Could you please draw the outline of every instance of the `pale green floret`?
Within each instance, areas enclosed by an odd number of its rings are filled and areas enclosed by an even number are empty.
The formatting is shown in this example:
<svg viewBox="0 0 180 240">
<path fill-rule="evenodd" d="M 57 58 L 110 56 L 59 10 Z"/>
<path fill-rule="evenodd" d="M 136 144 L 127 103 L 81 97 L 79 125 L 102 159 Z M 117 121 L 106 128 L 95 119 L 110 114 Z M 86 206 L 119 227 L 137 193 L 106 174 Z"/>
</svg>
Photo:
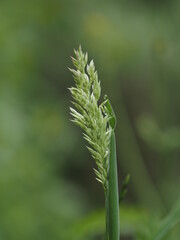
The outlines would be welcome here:
<svg viewBox="0 0 180 240">
<path fill-rule="evenodd" d="M 71 87 L 70 90 L 73 97 L 74 101 L 72 102 L 76 109 L 70 108 L 71 114 L 74 118 L 72 121 L 82 128 L 84 132 L 83 135 L 86 140 L 90 146 L 87 147 L 95 161 L 97 165 L 97 169 L 94 169 L 96 176 L 98 181 L 102 183 L 106 193 L 108 180 L 109 162 L 109 147 L 111 132 L 112 130 L 109 124 L 109 117 L 104 110 L 105 101 L 100 105 L 98 104 L 101 94 L 101 88 L 97 72 L 95 68 L 93 60 L 91 61 L 89 65 L 87 64 L 88 58 L 87 54 L 82 53 L 81 46 L 75 53 L 76 58 L 72 58 L 72 61 L 76 69 L 70 69 L 73 75 L 75 82 L 75 87 Z"/>
</svg>

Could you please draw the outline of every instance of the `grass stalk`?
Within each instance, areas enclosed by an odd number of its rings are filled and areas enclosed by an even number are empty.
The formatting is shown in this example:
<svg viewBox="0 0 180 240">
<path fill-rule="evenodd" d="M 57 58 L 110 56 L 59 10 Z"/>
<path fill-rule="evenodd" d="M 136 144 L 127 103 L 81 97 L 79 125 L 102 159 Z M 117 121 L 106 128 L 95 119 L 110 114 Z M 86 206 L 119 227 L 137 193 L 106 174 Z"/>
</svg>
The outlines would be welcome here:
<svg viewBox="0 0 180 240">
<path fill-rule="evenodd" d="M 119 226 L 119 200 L 118 185 L 117 166 L 116 147 L 116 142 L 114 130 L 111 135 L 110 146 L 110 151 L 109 170 L 109 215 L 109 240 L 119 240 L 120 235 Z"/>
<path fill-rule="evenodd" d="M 76 69 L 69 69 L 73 74 L 75 82 L 75 87 L 71 87 L 70 90 L 74 101 L 72 102 L 75 108 L 70 107 L 71 114 L 73 117 L 72 121 L 83 129 L 83 135 L 89 146 L 87 147 L 95 161 L 97 166 L 94 170 L 96 175 L 96 179 L 101 183 L 104 189 L 105 196 L 106 218 L 106 240 L 119 240 L 119 203 L 118 184 L 117 171 L 116 148 L 116 144 L 114 131 L 116 124 L 116 118 L 113 109 L 107 96 L 105 96 L 104 101 L 99 105 L 99 101 L 101 94 L 101 87 L 97 72 L 95 68 L 93 60 L 88 64 L 88 55 L 83 53 L 81 47 L 75 52 L 75 58 L 71 59 Z"/>
<path fill-rule="evenodd" d="M 105 240 L 109 240 L 109 185 L 107 188 L 107 191 L 105 195 L 105 210 L 106 224 L 106 231 Z"/>
</svg>

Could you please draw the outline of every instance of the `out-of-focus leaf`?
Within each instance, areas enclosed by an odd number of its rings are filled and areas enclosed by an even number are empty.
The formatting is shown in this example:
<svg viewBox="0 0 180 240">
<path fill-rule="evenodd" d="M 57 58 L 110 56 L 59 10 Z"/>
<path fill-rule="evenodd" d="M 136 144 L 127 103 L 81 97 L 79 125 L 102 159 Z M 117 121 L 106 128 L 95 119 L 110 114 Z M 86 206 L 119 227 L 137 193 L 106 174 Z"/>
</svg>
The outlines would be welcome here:
<svg viewBox="0 0 180 240">
<path fill-rule="evenodd" d="M 160 228 L 157 233 L 154 237 L 153 239 L 156 240 L 160 240 L 164 239 L 164 238 L 176 225 L 180 223 L 180 201 L 177 202 L 177 203 L 169 214 L 162 220 L 160 224 Z"/>
<path fill-rule="evenodd" d="M 70 236 L 74 236 L 73 239 L 80 240 L 89 239 L 93 239 L 94 236 L 103 236 L 105 233 L 105 215 L 104 210 L 99 210 L 81 219 L 76 223 L 73 226 L 67 238 L 68 239 L 70 239 Z M 148 214 L 146 210 L 141 208 L 130 206 L 123 205 L 120 209 L 120 231 L 122 235 L 127 236 L 131 236 L 135 237 L 137 232 L 142 230 L 140 229 L 145 225 L 144 222 L 148 217 Z"/>
</svg>

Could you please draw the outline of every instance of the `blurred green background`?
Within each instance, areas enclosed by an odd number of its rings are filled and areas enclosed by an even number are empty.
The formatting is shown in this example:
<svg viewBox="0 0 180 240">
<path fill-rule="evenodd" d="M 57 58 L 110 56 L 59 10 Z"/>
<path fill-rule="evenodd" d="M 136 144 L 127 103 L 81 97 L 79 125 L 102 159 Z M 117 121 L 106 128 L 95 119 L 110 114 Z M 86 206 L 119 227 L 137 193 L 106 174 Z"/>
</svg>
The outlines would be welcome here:
<svg viewBox="0 0 180 240">
<path fill-rule="evenodd" d="M 128 193 L 121 207 L 121 230 L 122 240 L 143 239 L 159 239 L 176 240 L 180 239 L 180 74 L 180 2 L 175 0 L 120 0 L 105 1 L 71 0 L 0 0 L 0 7 L 0 240 L 58 240 L 89 240 L 102 239 L 105 227 L 104 212 L 104 199 L 102 187 L 95 179 L 93 170 L 94 162 L 85 146 L 80 129 L 70 122 L 69 106 L 72 99 L 68 90 L 73 84 L 73 80 L 67 67 L 72 67 L 70 57 L 73 53 L 73 49 L 81 44 L 84 51 L 88 51 L 89 59 L 93 58 L 101 80 L 103 95 L 108 94 L 116 113 L 118 121 L 116 132 L 119 176 L 119 188 L 123 179 L 129 172 L 131 176 Z"/>
</svg>

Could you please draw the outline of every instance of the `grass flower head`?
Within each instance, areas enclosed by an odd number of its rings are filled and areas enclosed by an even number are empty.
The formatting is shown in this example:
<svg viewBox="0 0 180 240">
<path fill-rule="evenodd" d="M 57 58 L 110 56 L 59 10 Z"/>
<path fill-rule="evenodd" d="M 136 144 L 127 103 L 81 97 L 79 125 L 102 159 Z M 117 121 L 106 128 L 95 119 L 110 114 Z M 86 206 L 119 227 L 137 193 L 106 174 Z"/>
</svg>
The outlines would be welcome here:
<svg viewBox="0 0 180 240">
<path fill-rule="evenodd" d="M 101 87 L 97 72 L 92 59 L 88 65 L 88 55 L 82 52 L 81 47 L 76 51 L 75 49 L 75 58 L 72 58 L 73 65 L 75 66 L 75 69 L 70 69 L 73 75 L 75 82 L 75 86 L 70 88 L 71 93 L 74 100 L 73 102 L 74 108 L 70 108 L 71 114 L 73 117 L 73 122 L 74 122 L 83 129 L 83 135 L 89 144 L 88 149 L 91 153 L 97 165 L 97 169 L 94 169 L 96 175 L 96 179 L 101 182 L 106 193 L 108 181 L 109 161 L 109 146 L 112 127 L 109 123 L 110 117 L 106 110 L 105 104 L 107 100 L 105 100 L 99 105 L 99 101 L 101 94 Z"/>
</svg>

